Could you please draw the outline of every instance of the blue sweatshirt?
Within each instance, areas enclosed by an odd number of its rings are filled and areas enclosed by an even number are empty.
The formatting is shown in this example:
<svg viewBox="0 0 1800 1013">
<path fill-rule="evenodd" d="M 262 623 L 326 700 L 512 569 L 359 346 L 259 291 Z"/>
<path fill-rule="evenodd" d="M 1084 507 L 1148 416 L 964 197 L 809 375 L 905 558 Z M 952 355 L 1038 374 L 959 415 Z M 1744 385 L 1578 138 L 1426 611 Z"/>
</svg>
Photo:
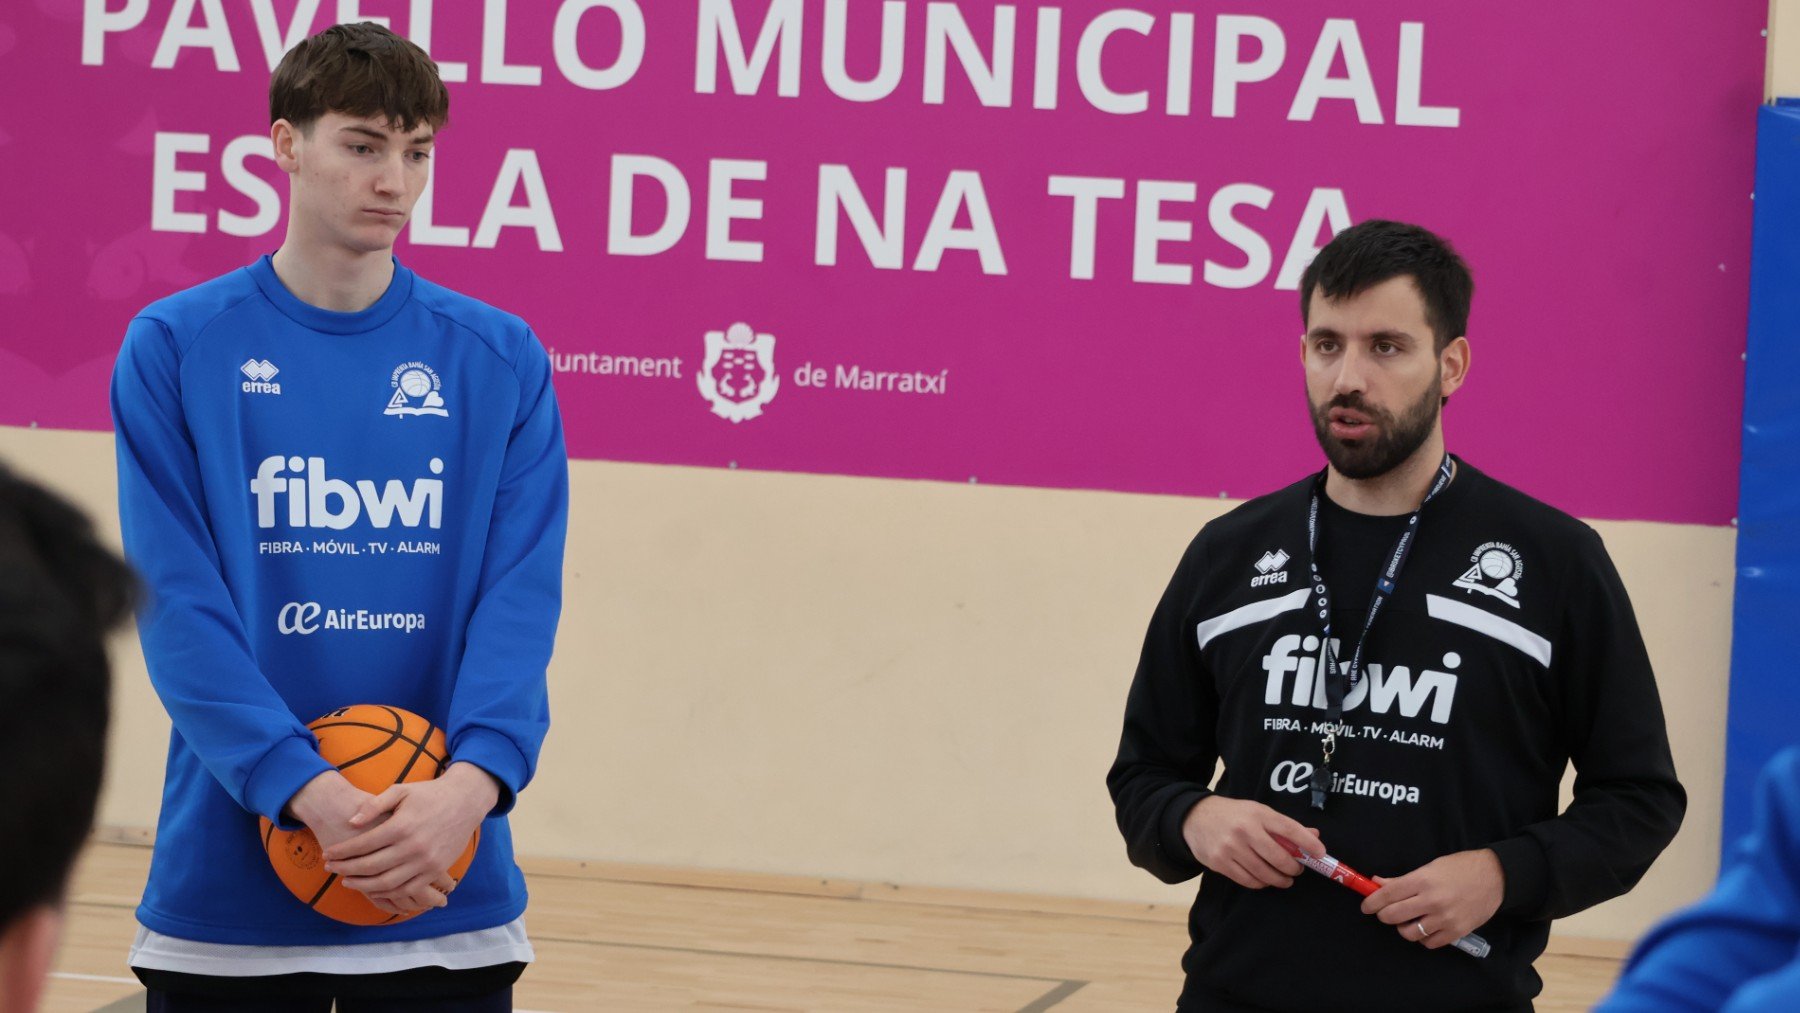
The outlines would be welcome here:
<svg viewBox="0 0 1800 1013">
<path fill-rule="evenodd" d="M 567 460 L 546 352 L 522 320 L 419 278 L 398 264 L 386 294 L 364 311 L 342 314 L 307 305 L 287 291 L 267 258 L 151 305 L 131 321 L 112 382 L 124 544 L 153 594 L 138 623 L 150 677 L 173 722 L 157 841 L 139 920 L 157 933 L 206 942 L 270 945 L 342 944 L 427 938 L 506 924 L 523 913 L 527 897 L 504 816 L 532 775 L 549 721 L 545 680 L 561 603 L 561 566 L 567 514 Z M 356 927 L 329 920 L 296 901 L 277 879 L 258 838 L 258 815 L 276 820 L 294 793 L 328 767 L 305 723 L 357 702 L 398 705 L 445 729 L 452 761 L 476 763 L 502 784 L 500 803 L 485 821 L 473 864 L 446 907 L 389 927 Z"/>
<path fill-rule="evenodd" d="M 1597 1008 L 1598 1013 L 1644 1013 L 1670 1011 L 1725 1011 L 1729 1013 L 1789 1013 L 1800 1008 L 1800 748 L 1789 748 L 1769 763 L 1759 781 L 1753 829 L 1737 842 L 1712 894 L 1655 927 L 1638 945 L 1612 995 Z"/>
</svg>

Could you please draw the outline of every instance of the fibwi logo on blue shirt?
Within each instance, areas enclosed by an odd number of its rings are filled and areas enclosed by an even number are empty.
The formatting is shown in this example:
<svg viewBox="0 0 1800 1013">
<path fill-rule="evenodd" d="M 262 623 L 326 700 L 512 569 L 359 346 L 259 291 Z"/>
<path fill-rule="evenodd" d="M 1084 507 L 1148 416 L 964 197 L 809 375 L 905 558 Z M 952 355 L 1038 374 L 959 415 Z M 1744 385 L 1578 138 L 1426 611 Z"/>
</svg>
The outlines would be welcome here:
<svg viewBox="0 0 1800 1013">
<path fill-rule="evenodd" d="M 442 382 L 437 372 L 420 360 L 400 364 L 392 371 L 390 382 L 393 392 L 384 411 L 384 415 L 401 417 L 426 415 L 449 417 L 442 391 Z"/>
<path fill-rule="evenodd" d="M 416 478 L 409 488 L 401 479 L 389 479 L 379 485 L 371 479 L 347 480 L 329 475 L 324 458 L 274 455 L 262 459 L 248 487 L 255 500 L 258 528 L 269 529 L 285 523 L 285 527 L 344 530 L 364 518 L 372 528 L 386 529 L 396 522 L 407 529 L 424 525 L 436 530 L 442 526 L 444 483 L 441 478 Z M 432 475 L 441 476 L 446 468 L 443 459 L 433 456 L 426 465 Z M 286 511 L 278 511 L 278 501 L 285 498 Z"/>
</svg>

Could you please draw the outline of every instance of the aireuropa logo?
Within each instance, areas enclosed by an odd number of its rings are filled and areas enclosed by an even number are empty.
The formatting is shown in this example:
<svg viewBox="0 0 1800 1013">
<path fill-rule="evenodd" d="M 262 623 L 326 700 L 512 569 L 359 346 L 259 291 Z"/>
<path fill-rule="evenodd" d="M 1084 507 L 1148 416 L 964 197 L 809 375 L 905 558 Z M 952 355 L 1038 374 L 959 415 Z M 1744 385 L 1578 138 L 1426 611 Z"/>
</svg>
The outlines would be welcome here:
<svg viewBox="0 0 1800 1013">
<path fill-rule="evenodd" d="M 1310 762 L 1289 760 L 1278 763 L 1271 774 L 1270 783 L 1271 790 L 1285 793 L 1296 794 L 1306 791 L 1310 785 L 1314 767 Z"/>
<path fill-rule="evenodd" d="M 771 334 L 757 333 L 747 324 L 739 322 L 722 331 L 710 331 L 705 334 L 705 359 L 696 379 L 700 393 L 711 403 L 713 413 L 734 423 L 739 423 L 762 415 L 764 407 L 778 394 L 780 382 L 774 362 L 775 337 Z"/>
<path fill-rule="evenodd" d="M 1254 565 L 1260 575 L 1251 579 L 1250 587 L 1258 587 L 1273 584 L 1287 583 L 1288 574 L 1284 569 L 1291 558 L 1284 550 L 1277 549 L 1271 552 L 1265 552 Z"/>
<path fill-rule="evenodd" d="M 1369 779 L 1353 773 L 1332 773 L 1329 790 L 1332 794 L 1365 796 L 1394 804 L 1418 804 L 1421 792 L 1418 787 Z M 1310 789 L 1315 769 L 1310 762 L 1288 760 L 1277 764 L 1271 773 L 1269 784 L 1271 790 L 1288 794 L 1302 794 Z"/>
<path fill-rule="evenodd" d="M 420 478 L 413 481 L 410 489 L 399 479 L 388 479 L 382 487 L 372 480 L 347 481 L 328 476 L 324 458 L 273 455 L 262 460 L 248 486 L 256 501 L 258 528 L 274 528 L 277 523 L 277 499 L 286 496 L 285 519 L 288 527 L 342 529 L 352 527 L 366 512 L 370 526 L 386 530 L 397 518 L 402 527 L 414 528 L 426 523 L 432 529 L 441 528 L 444 481 L 437 478 Z M 443 459 L 432 457 L 427 465 L 433 475 L 442 475 L 445 467 Z"/>
<path fill-rule="evenodd" d="M 241 390 L 245 393 L 255 393 L 277 395 L 281 393 L 280 384 L 270 382 L 281 371 L 268 360 L 251 358 L 238 368 L 247 378 L 241 385 Z"/>
<path fill-rule="evenodd" d="M 359 609 L 326 608 L 316 601 L 286 603 L 277 613 L 277 630 L 283 635 L 310 635 L 322 631 L 374 632 L 393 631 L 408 634 L 425 629 L 426 617 L 423 613 L 375 612 Z"/>
</svg>

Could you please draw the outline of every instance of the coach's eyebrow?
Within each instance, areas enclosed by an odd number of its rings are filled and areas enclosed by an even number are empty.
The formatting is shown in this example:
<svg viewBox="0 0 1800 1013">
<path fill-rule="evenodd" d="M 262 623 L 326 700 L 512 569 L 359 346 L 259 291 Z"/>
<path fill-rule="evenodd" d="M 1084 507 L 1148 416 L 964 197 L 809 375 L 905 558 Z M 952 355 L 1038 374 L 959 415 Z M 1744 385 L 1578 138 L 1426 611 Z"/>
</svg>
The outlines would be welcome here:
<svg viewBox="0 0 1800 1013">
<path fill-rule="evenodd" d="M 1409 332 L 1396 329 L 1381 329 L 1369 335 L 1371 340 L 1380 340 L 1384 339 L 1409 343 L 1415 343 L 1419 340 Z"/>
</svg>

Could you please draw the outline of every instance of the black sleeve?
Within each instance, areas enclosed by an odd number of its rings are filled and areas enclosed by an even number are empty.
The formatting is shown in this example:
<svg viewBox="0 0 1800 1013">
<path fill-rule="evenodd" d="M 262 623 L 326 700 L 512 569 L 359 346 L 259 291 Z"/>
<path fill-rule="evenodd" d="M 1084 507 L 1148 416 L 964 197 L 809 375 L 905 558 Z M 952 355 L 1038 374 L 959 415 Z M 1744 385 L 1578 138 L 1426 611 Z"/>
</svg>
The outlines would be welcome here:
<svg viewBox="0 0 1800 1013">
<path fill-rule="evenodd" d="M 1562 707 L 1561 735 L 1576 770 L 1572 802 L 1560 816 L 1531 826 L 1494 846 L 1507 878 L 1501 911 L 1530 921 L 1563 917 L 1625 893 L 1633 887 L 1675 835 L 1685 810 L 1686 795 L 1676 776 L 1654 676 L 1627 593 L 1596 532 L 1587 528 L 1565 577 L 1563 625 L 1556 640 L 1551 676 L 1561 691 Z"/>
<path fill-rule="evenodd" d="M 1118 755 L 1106 778 L 1130 860 L 1170 884 L 1193 878 L 1202 871 L 1185 842 L 1180 828 L 1189 810 L 1205 796 L 1217 759 L 1217 723 L 1219 702 L 1215 686 L 1201 668 L 1190 614 L 1203 558 L 1202 534 L 1190 545 L 1152 617 L 1128 697 Z"/>
</svg>

